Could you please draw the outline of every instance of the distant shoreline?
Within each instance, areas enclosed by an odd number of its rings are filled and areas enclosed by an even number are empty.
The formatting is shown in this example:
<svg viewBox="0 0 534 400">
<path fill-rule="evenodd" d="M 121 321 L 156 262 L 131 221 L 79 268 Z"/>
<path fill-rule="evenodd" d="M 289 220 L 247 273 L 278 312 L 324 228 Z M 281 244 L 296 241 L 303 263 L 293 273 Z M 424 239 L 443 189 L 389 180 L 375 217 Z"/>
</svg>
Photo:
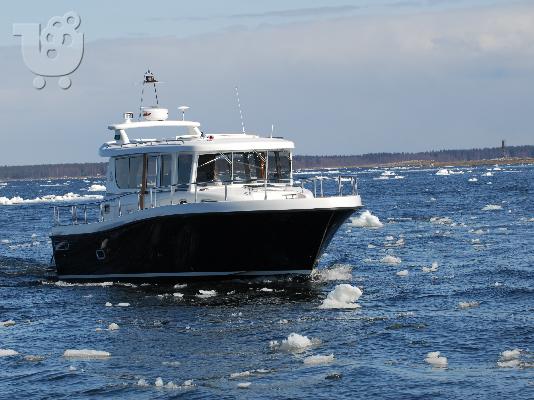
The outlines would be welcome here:
<svg viewBox="0 0 534 400">
<path fill-rule="evenodd" d="M 304 171 L 318 169 L 355 168 L 400 168 L 404 167 L 419 168 L 465 167 L 470 167 L 496 165 L 507 165 L 534 164 L 534 157 L 515 157 L 513 158 L 494 158 L 490 159 L 454 161 L 442 162 L 430 160 L 410 160 L 397 162 L 381 163 L 374 163 L 355 165 L 312 166 L 303 168 L 294 167 L 294 170 Z M 103 172 L 94 174 L 80 175 L 75 174 L 58 176 L 44 176 L 4 177 L 0 176 L 0 181 L 48 180 L 51 179 L 101 179 L 106 176 L 105 171 L 107 163 L 92 163 L 90 164 L 79 164 L 80 165 L 90 165 L 93 167 L 98 166 Z M 64 165 L 75 166 L 78 164 L 47 164 L 42 166 L 37 165 L 10 167 L 8 168 L 29 168 L 33 169 L 41 167 L 55 168 L 59 168 Z M 0 169 L 5 168 L 0 166 Z"/>
</svg>

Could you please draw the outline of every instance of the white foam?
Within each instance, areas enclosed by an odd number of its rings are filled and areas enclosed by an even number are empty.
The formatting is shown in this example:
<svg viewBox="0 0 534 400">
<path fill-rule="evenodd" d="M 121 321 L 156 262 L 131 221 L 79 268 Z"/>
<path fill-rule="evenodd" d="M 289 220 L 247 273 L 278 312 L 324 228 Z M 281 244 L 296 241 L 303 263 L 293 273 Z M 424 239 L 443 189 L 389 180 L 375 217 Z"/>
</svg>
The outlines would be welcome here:
<svg viewBox="0 0 534 400">
<path fill-rule="evenodd" d="M 340 264 L 336 264 L 330 267 L 322 269 L 314 269 L 311 274 L 312 279 L 320 282 L 333 281 L 343 281 L 352 279 L 352 266 L 348 265 Z"/>
<path fill-rule="evenodd" d="M 73 358 L 96 359 L 102 359 L 110 357 L 111 355 L 109 352 L 97 350 L 85 349 L 68 349 L 64 351 L 63 357 L 68 358 Z"/>
<path fill-rule="evenodd" d="M 407 270 L 401 270 L 396 273 L 397 276 L 404 277 L 409 275 L 409 271 Z"/>
<path fill-rule="evenodd" d="M 4 197 L 0 197 L 0 205 L 9 205 L 32 204 L 47 203 L 64 202 L 68 202 L 88 200 L 100 200 L 104 197 L 100 195 L 81 195 L 70 192 L 64 195 L 47 195 L 39 197 L 32 199 L 25 199 L 17 196 L 10 198 Z"/>
<path fill-rule="evenodd" d="M 438 264 L 435 260 L 433 263 L 432 261 L 432 266 L 430 267 L 422 267 L 422 271 L 426 273 L 432 272 L 436 272 L 438 269 Z"/>
<path fill-rule="evenodd" d="M 462 309 L 477 307 L 481 304 L 480 303 L 476 301 L 471 301 L 469 302 L 459 302 L 458 305 L 459 308 Z"/>
<path fill-rule="evenodd" d="M 347 284 L 339 284 L 330 292 L 319 307 L 321 309 L 352 309 L 361 307 L 359 304 L 355 303 L 360 297 L 362 294 L 362 290 L 358 287 Z"/>
<path fill-rule="evenodd" d="M 355 227 L 374 228 L 378 228 L 383 227 L 383 223 L 379 219 L 379 218 L 371 214 L 371 211 L 366 210 L 361 213 L 359 217 L 350 217 L 350 225 Z"/>
<path fill-rule="evenodd" d="M 5 357 L 14 356 L 20 354 L 16 351 L 11 349 L 0 349 L 0 357 Z"/>
<path fill-rule="evenodd" d="M 162 365 L 174 367 L 177 367 L 181 365 L 181 362 L 179 361 L 166 361 L 162 362 Z"/>
<path fill-rule="evenodd" d="M 435 351 L 437 352 L 431 352 L 427 353 L 425 360 L 428 364 L 430 364 L 434 367 L 439 368 L 443 368 L 447 367 L 448 361 L 446 357 L 442 356 L 441 356 L 439 351 Z"/>
<path fill-rule="evenodd" d="M 208 298 L 213 297 L 217 295 L 217 292 L 214 290 L 199 290 L 199 294 L 196 295 L 196 297 L 203 298 Z"/>
<path fill-rule="evenodd" d="M 241 389 L 245 389 L 249 387 L 251 384 L 251 382 L 242 382 L 237 384 L 237 387 Z"/>
<path fill-rule="evenodd" d="M 130 303 L 126 302 L 119 302 L 121 303 L 117 303 L 116 306 L 119 307 L 129 307 L 130 305 Z"/>
<path fill-rule="evenodd" d="M 5 321 L 1 322 L 0 321 L 0 326 L 7 327 L 14 326 L 16 324 L 15 321 L 10 319 L 10 320 Z"/>
<path fill-rule="evenodd" d="M 487 204 L 489 205 L 485 205 L 482 209 L 482 211 L 489 211 L 502 210 L 502 206 L 501 205 Z"/>
<path fill-rule="evenodd" d="M 119 325 L 115 323 L 111 323 L 110 325 L 109 323 L 108 330 L 110 331 L 117 330 L 119 329 Z"/>
<path fill-rule="evenodd" d="M 333 362 L 335 358 L 333 354 L 329 354 L 331 355 L 317 355 L 311 356 L 304 358 L 303 363 L 307 365 L 316 365 L 327 364 Z"/>
<path fill-rule="evenodd" d="M 401 263 L 401 259 L 398 257 L 391 255 L 386 255 L 379 261 L 382 263 L 392 265 L 396 265 Z"/>
</svg>

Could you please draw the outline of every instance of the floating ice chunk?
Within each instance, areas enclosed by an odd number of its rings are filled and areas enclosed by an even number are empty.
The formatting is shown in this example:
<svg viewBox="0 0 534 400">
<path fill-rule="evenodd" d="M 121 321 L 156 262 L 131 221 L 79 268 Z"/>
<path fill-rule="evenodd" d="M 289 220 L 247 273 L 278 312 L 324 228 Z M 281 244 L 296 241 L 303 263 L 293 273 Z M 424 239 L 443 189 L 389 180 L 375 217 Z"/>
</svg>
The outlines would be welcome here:
<svg viewBox="0 0 534 400">
<path fill-rule="evenodd" d="M 110 331 L 117 330 L 119 329 L 119 325 L 115 323 L 111 323 L 110 325 L 109 323 L 108 330 Z"/>
<path fill-rule="evenodd" d="M 71 365 L 72 366 L 69 366 L 68 370 L 71 371 L 75 371 L 78 369 L 76 367 Z"/>
<path fill-rule="evenodd" d="M 393 241 L 395 239 L 394 236 L 389 235 L 385 237 L 385 240 L 388 241 Z"/>
<path fill-rule="evenodd" d="M 350 217 L 350 225 L 356 227 L 374 228 L 378 228 L 383 227 L 383 223 L 379 219 L 379 218 L 371 214 L 371 211 L 366 210 L 358 217 Z"/>
<path fill-rule="evenodd" d="M 430 220 L 431 223 L 441 225 L 449 225 L 453 224 L 453 220 L 451 218 L 447 217 L 431 217 Z"/>
<path fill-rule="evenodd" d="M 208 298 L 213 297 L 217 295 L 217 292 L 214 290 L 199 290 L 199 294 L 196 295 L 196 297 L 203 298 Z"/>
<path fill-rule="evenodd" d="M 482 208 L 482 211 L 489 211 L 502 210 L 502 206 L 500 205 L 488 204 Z"/>
<path fill-rule="evenodd" d="M 100 195 L 79 195 L 71 192 L 64 195 L 46 195 L 42 197 L 38 197 L 33 199 L 24 199 L 19 196 L 16 196 L 12 198 L 0 197 L 0 205 L 9 205 L 32 204 L 47 203 L 64 202 L 68 202 L 88 200 L 100 200 L 104 197 Z"/>
<path fill-rule="evenodd" d="M 43 361 L 45 357 L 44 356 L 34 355 L 26 355 L 25 357 L 24 355 L 24 360 L 31 362 L 38 362 Z"/>
<path fill-rule="evenodd" d="M 488 171 L 489 172 L 484 173 L 483 176 L 488 176 L 489 177 L 493 176 L 493 173 Z"/>
<path fill-rule="evenodd" d="M 476 182 L 479 180 L 475 177 L 471 178 L 469 178 L 468 181 L 471 182 Z"/>
<path fill-rule="evenodd" d="M 311 356 L 304 358 L 303 363 L 307 365 L 317 365 L 330 363 L 334 361 L 334 356 L 335 355 L 332 354 L 328 355 L 319 355 Z"/>
<path fill-rule="evenodd" d="M 502 286 L 502 283 L 498 282 L 495 282 L 494 285 L 494 287 L 498 287 Z"/>
<path fill-rule="evenodd" d="M 396 179 L 405 179 L 405 176 L 397 175 L 393 178 Z"/>
<path fill-rule="evenodd" d="M 165 388 L 170 389 L 177 389 L 180 387 L 172 382 L 174 381 L 169 381 L 165 386 Z"/>
<path fill-rule="evenodd" d="M 0 349 L 0 357 L 5 357 L 14 356 L 20 354 L 16 351 L 11 349 Z"/>
<path fill-rule="evenodd" d="M 434 367 L 439 368 L 443 368 L 447 367 L 448 361 L 446 357 L 442 356 L 441 356 L 439 351 L 435 351 L 437 352 L 431 352 L 427 353 L 425 360 L 428 364 L 430 364 Z"/>
<path fill-rule="evenodd" d="M 430 267 L 422 267 L 422 271 L 426 273 L 432 272 L 436 272 L 438 269 L 438 264 L 435 260 L 433 263 L 432 261 L 432 266 Z"/>
<path fill-rule="evenodd" d="M 189 387 L 194 386 L 193 384 L 193 380 L 191 379 L 189 380 L 187 380 L 183 382 L 182 387 Z"/>
<path fill-rule="evenodd" d="M 291 333 L 287 339 L 282 340 L 280 344 L 278 341 L 271 341 L 269 346 L 273 349 L 278 349 L 282 351 L 299 353 L 303 351 L 315 344 L 319 344 L 321 342 L 316 339 L 310 339 L 306 336 L 303 336 L 296 333 Z"/>
<path fill-rule="evenodd" d="M 507 350 L 503 351 L 500 355 L 501 360 L 504 361 L 508 361 L 519 358 L 521 354 L 521 349 L 516 348 L 516 349 L 511 350 Z"/>
<path fill-rule="evenodd" d="M 111 355 L 109 352 L 97 350 L 83 349 L 68 349 L 64 351 L 63 357 L 68 358 L 73 358 L 96 359 L 102 359 L 110 357 Z"/>
<path fill-rule="evenodd" d="M 387 170 L 381 173 L 381 176 L 395 176 L 395 172 Z"/>
<path fill-rule="evenodd" d="M 137 381 L 137 386 L 146 387 L 150 386 L 149 385 L 149 383 L 144 379 L 142 378 Z"/>
<path fill-rule="evenodd" d="M 391 255 L 386 255 L 379 261 L 382 263 L 392 265 L 400 264 L 401 263 L 401 259 L 398 257 Z"/>
<path fill-rule="evenodd" d="M 0 242 L 0 243 L 5 244 L 9 244 L 10 242 L 10 240 L 6 239 L 2 239 Z"/>
<path fill-rule="evenodd" d="M 347 284 L 339 284 L 330 292 L 319 307 L 321 309 L 352 309 L 361 307 L 359 304 L 355 303 L 360 297 L 362 295 L 362 291 L 358 287 Z"/>
<path fill-rule="evenodd" d="M 397 276 L 404 277 L 409 275 L 409 271 L 405 269 L 405 270 L 398 271 L 396 274 Z"/>
<path fill-rule="evenodd" d="M 511 359 L 513 360 L 503 361 L 498 361 L 497 364 L 499 367 L 504 368 L 515 368 L 521 365 L 519 364 L 521 363 L 519 359 Z"/>
<path fill-rule="evenodd" d="M 331 281 L 337 281 L 352 280 L 352 266 L 348 265 L 340 264 L 336 264 L 330 267 L 322 269 L 314 269 L 311 274 L 311 278 L 316 281 L 322 282 Z"/>
<path fill-rule="evenodd" d="M 263 288 L 262 288 L 258 291 L 267 292 L 272 292 L 273 290 L 273 289 L 265 287 Z"/>
<path fill-rule="evenodd" d="M 7 327 L 14 326 L 16 324 L 15 321 L 10 319 L 10 320 L 5 321 L 1 322 L 0 321 L 0 326 Z"/>
<path fill-rule="evenodd" d="M 245 389 L 249 387 L 251 384 L 251 382 L 242 382 L 237 384 L 237 387 L 241 389 Z"/>
<path fill-rule="evenodd" d="M 252 372 L 250 371 L 244 371 L 242 372 L 232 373 L 230 376 L 231 379 L 241 378 L 242 377 L 246 377 L 250 376 Z"/>
<path fill-rule="evenodd" d="M 181 299 L 182 297 L 183 299 L 184 294 L 182 293 L 175 292 L 177 293 L 173 293 L 173 297 Z"/>
<path fill-rule="evenodd" d="M 450 175 L 450 171 L 446 169 L 440 169 L 434 174 L 437 175 L 442 176 L 446 176 Z"/>
<path fill-rule="evenodd" d="M 187 287 L 187 284 L 176 284 L 172 287 L 175 289 L 181 289 Z"/>
<path fill-rule="evenodd" d="M 155 381 L 155 386 L 158 387 L 163 387 L 164 385 L 163 379 L 161 377 L 157 377 Z"/>
<path fill-rule="evenodd" d="M 113 306 L 112 303 L 108 302 L 106 302 L 105 305 L 107 307 L 112 307 Z"/>
<path fill-rule="evenodd" d="M 106 186 L 104 185 L 96 184 L 92 184 L 87 190 L 90 192 L 105 192 L 106 190 Z"/>
<path fill-rule="evenodd" d="M 367 247 L 367 248 L 372 249 L 372 248 L 376 248 L 376 246 L 372 244 L 368 244 Z"/>
<path fill-rule="evenodd" d="M 280 324 L 287 324 L 290 322 L 286 319 L 282 319 L 277 322 Z"/>
<path fill-rule="evenodd" d="M 119 307 L 129 307 L 130 305 L 130 303 L 126 302 L 119 302 L 121 303 L 117 303 L 116 306 Z"/>
<path fill-rule="evenodd" d="M 458 305 L 459 308 L 462 309 L 477 307 L 481 304 L 480 303 L 476 301 L 471 301 L 469 302 L 459 302 Z"/>
</svg>

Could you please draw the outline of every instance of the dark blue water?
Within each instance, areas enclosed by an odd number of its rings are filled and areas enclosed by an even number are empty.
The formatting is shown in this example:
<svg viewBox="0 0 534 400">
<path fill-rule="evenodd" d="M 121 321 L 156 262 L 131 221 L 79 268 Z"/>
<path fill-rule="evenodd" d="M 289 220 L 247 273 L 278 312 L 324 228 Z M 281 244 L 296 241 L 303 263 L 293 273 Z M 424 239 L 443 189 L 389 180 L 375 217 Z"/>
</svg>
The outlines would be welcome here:
<svg viewBox="0 0 534 400">
<path fill-rule="evenodd" d="M 0 394 L 32 398 L 255 398 L 376 398 L 397 399 L 534 398 L 534 219 L 534 167 L 502 166 L 486 177 L 487 167 L 453 169 L 464 173 L 438 177 L 435 170 L 394 170 L 405 179 L 378 179 L 382 170 L 341 170 L 357 173 L 365 207 L 385 225 L 377 229 L 343 225 L 320 262 L 320 271 L 312 281 L 262 279 L 188 285 L 182 288 L 160 285 L 128 285 L 122 284 L 69 286 L 49 278 L 48 264 L 51 254 L 48 236 L 52 219 L 51 202 L 22 202 L 17 205 L 0 205 L 0 321 L 13 320 L 15 325 L 0 328 L 0 349 L 17 351 L 17 355 L 0 357 Z M 85 190 L 98 180 L 12 181 L 0 186 L 0 204 L 12 203 L 15 195 L 29 201 L 46 195 L 91 194 Z M 325 297 L 336 285 L 346 283 L 363 289 L 357 309 L 318 309 Z M 281 342 L 294 332 L 315 340 L 299 352 L 270 347 L 271 340 Z M 67 349 L 93 349 L 111 353 L 105 359 L 73 359 L 62 356 Z M 448 360 L 446 368 L 436 368 L 424 361 L 427 353 L 437 351 Z M 316 365 L 303 363 L 311 355 L 334 355 L 332 362 Z M 521 349 L 514 362 L 499 365 L 501 351 Z M 199 299 L 197 290 L 216 290 L 216 296 Z M 395 265 L 382 262 L 387 254 L 402 260 Z M 155 387 L 156 378 L 175 383 L 169 387 Z M 422 271 L 436 261 L 438 271 Z M 119 330 L 106 330 L 111 323 L 118 324 Z M 400 270 L 408 270 L 408 276 L 397 276 Z M 130 303 L 128 307 L 114 306 L 121 302 Z M 460 308 L 460 302 L 469 303 L 470 307 Z M 325 176 L 336 171 L 318 171 Z M 149 386 L 138 385 L 143 378 Z M 245 389 L 237 385 L 249 382 Z"/>
</svg>

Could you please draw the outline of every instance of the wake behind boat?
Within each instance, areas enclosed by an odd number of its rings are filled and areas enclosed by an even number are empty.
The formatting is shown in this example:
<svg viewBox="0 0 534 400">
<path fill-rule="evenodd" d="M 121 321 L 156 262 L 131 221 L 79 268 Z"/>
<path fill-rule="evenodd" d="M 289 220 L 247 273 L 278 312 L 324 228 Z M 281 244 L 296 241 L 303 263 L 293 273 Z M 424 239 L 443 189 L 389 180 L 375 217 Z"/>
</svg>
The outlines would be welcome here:
<svg viewBox="0 0 534 400">
<path fill-rule="evenodd" d="M 125 113 L 123 122 L 108 126 L 115 134 L 114 140 L 103 144 L 100 149 L 100 156 L 109 157 L 105 198 L 98 203 L 69 206 L 68 213 L 63 205 L 54 207 L 54 225 L 51 236 L 58 279 L 62 280 L 208 277 L 264 275 L 309 274 L 339 227 L 361 204 L 354 176 L 332 178 L 329 186 L 334 195 L 326 196 L 325 179 L 319 178 L 294 180 L 292 168 L 293 142 L 282 138 L 266 137 L 242 133 L 228 134 L 203 134 L 199 123 L 185 120 L 186 106 L 179 107 L 183 119 L 168 120 L 168 110 L 157 106 L 141 108 L 138 122 L 134 121 L 133 113 Z M 149 139 L 131 139 L 132 132 L 150 130 Z M 156 86 L 158 80 L 148 71 L 142 84 Z M 163 137 L 163 131 L 171 133 Z"/>
</svg>

